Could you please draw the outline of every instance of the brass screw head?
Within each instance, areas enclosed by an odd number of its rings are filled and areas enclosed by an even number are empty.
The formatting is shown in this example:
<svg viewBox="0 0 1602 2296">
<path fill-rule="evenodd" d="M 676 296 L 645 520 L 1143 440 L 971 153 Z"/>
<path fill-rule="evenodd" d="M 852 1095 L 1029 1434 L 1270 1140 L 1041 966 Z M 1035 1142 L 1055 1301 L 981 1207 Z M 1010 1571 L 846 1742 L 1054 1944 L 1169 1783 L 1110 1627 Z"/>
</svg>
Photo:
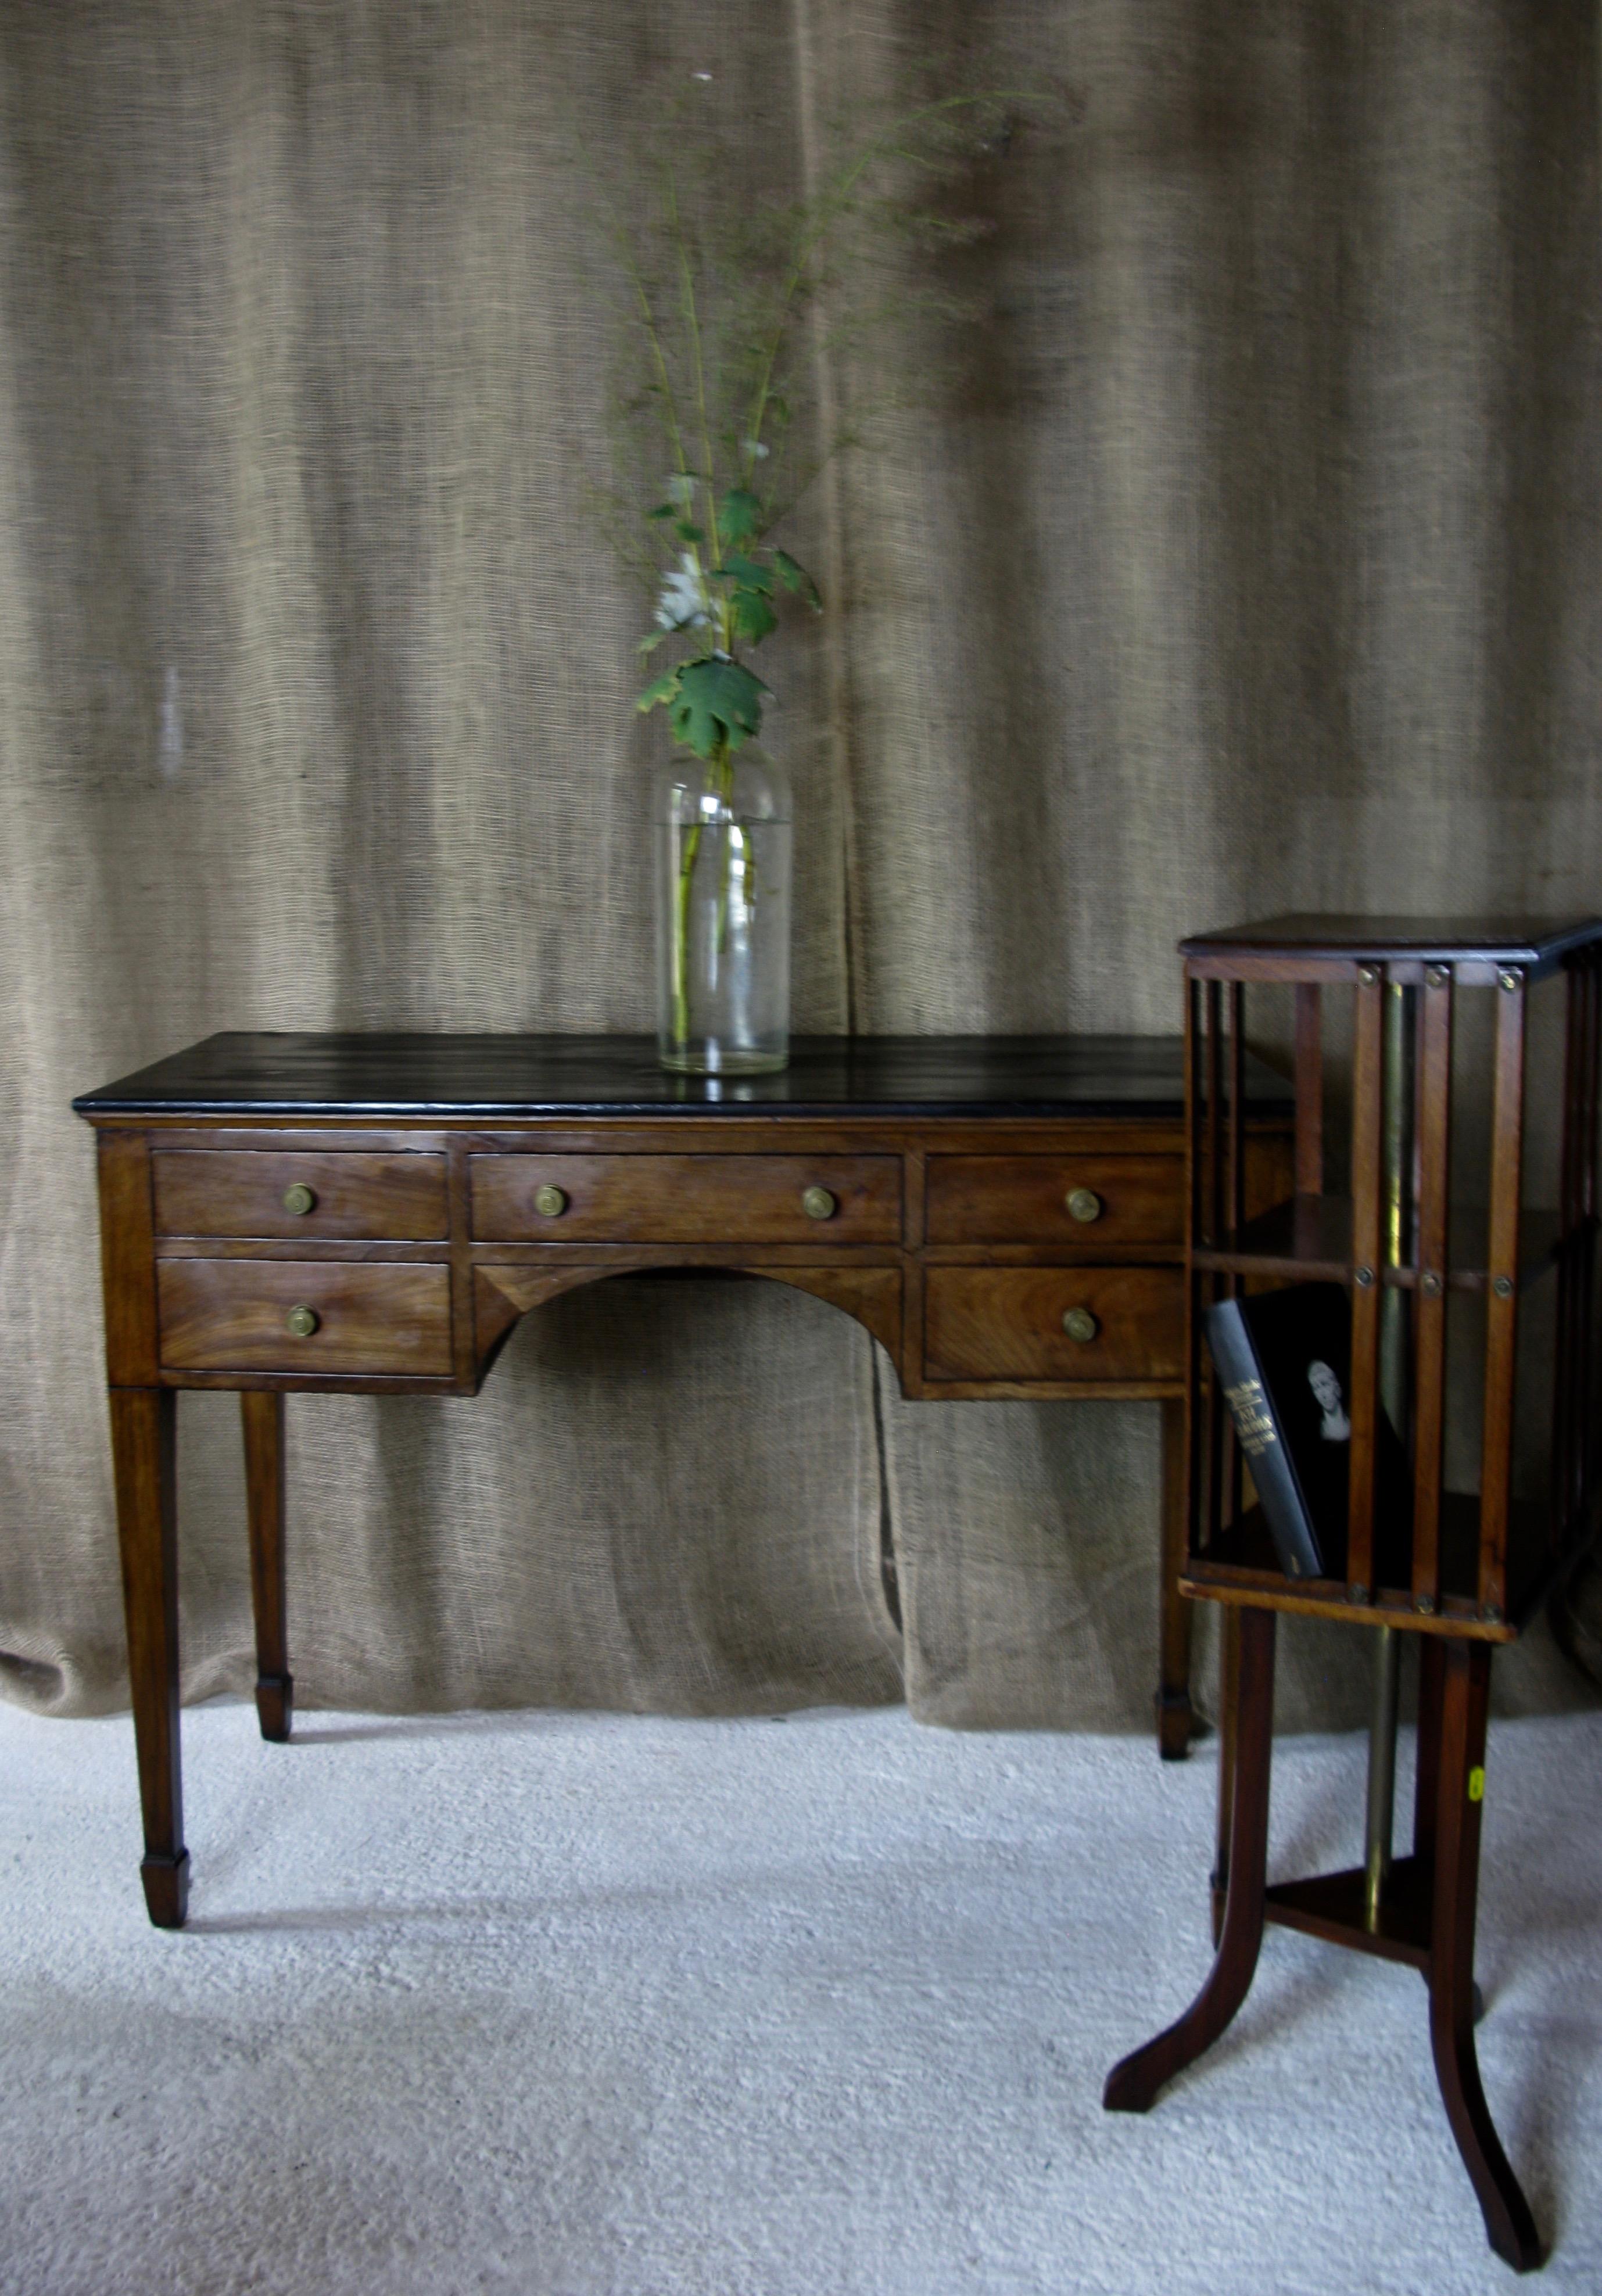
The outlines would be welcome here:
<svg viewBox="0 0 1602 2296">
<path fill-rule="evenodd" d="M 1378 968 L 1370 964 L 1360 965 L 1358 972 L 1358 980 L 1360 985 L 1366 988 L 1370 988 L 1377 984 L 1380 977 Z"/>
<path fill-rule="evenodd" d="M 1419 1614 L 1426 1616 L 1433 1614 L 1435 1607 L 1434 1598 L 1426 1593 L 1417 1595 L 1414 1607 Z"/>
<path fill-rule="evenodd" d="M 1443 1289 L 1443 1279 L 1438 1272 L 1431 1270 L 1425 1272 L 1420 1280 L 1420 1288 L 1425 1295 L 1431 1298 L 1440 1297 Z"/>
<path fill-rule="evenodd" d="M 316 1201 L 315 1192 L 305 1183 L 298 1182 L 292 1185 L 285 1190 L 283 1199 L 283 1208 L 292 1215 L 302 1216 L 311 1213 Z"/>
<path fill-rule="evenodd" d="M 1087 1224 L 1098 1220 L 1104 1208 L 1102 1201 L 1096 1192 L 1087 1187 L 1080 1186 L 1073 1189 L 1065 1196 L 1065 1204 L 1070 1216 L 1077 1222 Z"/>
<path fill-rule="evenodd" d="M 1521 985 L 1521 976 L 1515 971 L 1509 969 L 1500 971 L 1498 977 L 1499 984 L 1503 990 L 1508 992 L 1517 991 Z"/>
<path fill-rule="evenodd" d="M 1367 1266 L 1359 1266 L 1354 1272 L 1354 1281 L 1359 1288 L 1367 1289 L 1373 1285 L 1375 1279 L 1374 1270 Z"/>
<path fill-rule="evenodd" d="M 1426 969 L 1425 978 L 1426 985 L 1432 988 L 1440 989 L 1450 986 L 1451 976 L 1449 967 L 1435 965 Z"/>
<path fill-rule="evenodd" d="M 540 1185 L 536 1192 L 534 1199 L 535 1209 L 542 1217 L 554 1218 L 561 1216 L 568 1207 L 569 1199 L 565 1191 L 555 1184 L 547 1183 Z"/>
<path fill-rule="evenodd" d="M 1087 1344 L 1096 1338 L 1100 1328 L 1097 1317 L 1089 1310 L 1082 1307 L 1075 1307 L 1065 1311 L 1062 1318 L 1063 1329 L 1069 1338 L 1080 1344 Z"/>
<path fill-rule="evenodd" d="M 1483 1615 L 1486 1621 L 1492 1624 L 1500 1623 L 1503 1617 L 1503 1611 L 1500 1604 L 1494 1602 L 1488 1602 L 1483 1605 Z"/>
<path fill-rule="evenodd" d="M 1505 1275 L 1499 1275 L 1493 1279 L 1492 1289 L 1496 1297 L 1505 1300 L 1511 1297 L 1515 1289 L 1512 1278 Z"/>
<path fill-rule="evenodd" d="M 832 1218 L 837 1210 L 837 1198 L 829 1189 L 815 1185 L 808 1187 L 803 1193 L 801 1201 L 804 1212 L 809 1218 L 821 1221 Z"/>
<path fill-rule="evenodd" d="M 307 1338 L 314 1334 L 319 1327 L 320 1320 L 316 1311 L 308 1304 L 300 1303 L 292 1307 L 285 1317 L 286 1329 L 296 1338 Z"/>
<path fill-rule="evenodd" d="M 1366 1585 L 1361 1582 L 1352 1582 L 1348 1587 L 1348 1596 L 1350 1601 L 1355 1603 L 1367 1603 L 1368 1590 Z"/>
</svg>

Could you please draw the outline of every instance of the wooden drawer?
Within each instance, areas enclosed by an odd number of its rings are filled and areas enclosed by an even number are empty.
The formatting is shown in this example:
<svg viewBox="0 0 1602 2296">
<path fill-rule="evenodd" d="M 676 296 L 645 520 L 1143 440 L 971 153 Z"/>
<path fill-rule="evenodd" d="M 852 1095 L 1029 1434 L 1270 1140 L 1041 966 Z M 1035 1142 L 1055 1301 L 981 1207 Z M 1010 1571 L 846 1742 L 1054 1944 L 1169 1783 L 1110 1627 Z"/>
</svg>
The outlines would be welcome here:
<svg viewBox="0 0 1602 2296">
<path fill-rule="evenodd" d="M 714 1154 L 527 1155 L 483 1155 L 472 1160 L 472 1234 L 485 1241 L 844 1243 L 900 1242 L 901 1224 L 900 1158 Z M 824 1217 L 809 1217 L 805 1201 L 809 1191 L 824 1191 L 834 1206 Z M 552 1191 L 549 1211 L 538 1209 L 540 1191 Z"/>
<path fill-rule="evenodd" d="M 407 1241 L 443 1239 L 448 1233 L 445 1160 L 440 1153 L 407 1152 L 382 1155 L 339 1152 L 299 1153 L 160 1149 L 152 1154 L 155 1226 L 158 1234 L 276 1239 L 307 1237 Z M 312 1201 L 303 1212 L 292 1208 L 308 1193 Z"/>
<path fill-rule="evenodd" d="M 1184 1360 L 1184 1277 L 1178 1268 L 1070 1267 L 1052 1268 L 930 1267 L 925 1275 L 924 1375 L 932 1381 L 1177 1382 L 1182 1377 Z M 1077 1341 L 1064 1328 L 1064 1315 L 1085 1310 L 1094 1320 L 1094 1336 Z"/>
<path fill-rule="evenodd" d="M 1179 1242 L 1183 1234 L 1183 1159 L 1177 1155 L 932 1156 L 927 1162 L 926 1236 L 930 1243 L 1043 1242 L 1087 1244 Z M 1069 1208 L 1076 1199 L 1079 1217 Z"/>
<path fill-rule="evenodd" d="M 237 1371 L 445 1377 L 451 1374 L 449 1269 L 443 1265 L 187 1259 L 161 1261 L 158 1269 L 161 1362 L 169 1370 Z M 292 1332 L 286 1319 L 300 1306 L 312 1309 L 317 1327 L 305 1337 Z"/>
</svg>

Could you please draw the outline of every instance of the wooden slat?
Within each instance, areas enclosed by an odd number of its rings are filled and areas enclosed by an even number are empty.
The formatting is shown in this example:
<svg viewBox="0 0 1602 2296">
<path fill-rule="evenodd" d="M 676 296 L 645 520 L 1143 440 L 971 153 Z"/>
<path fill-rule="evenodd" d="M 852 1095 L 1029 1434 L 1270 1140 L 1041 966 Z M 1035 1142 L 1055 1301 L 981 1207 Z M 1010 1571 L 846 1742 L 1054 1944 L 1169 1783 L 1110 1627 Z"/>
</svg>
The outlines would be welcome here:
<svg viewBox="0 0 1602 2296">
<path fill-rule="evenodd" d="M 1316 983 L 1298 984 L 1295 994 L 1294 1064 L 1295 1119 L 1295 1192 L 1314 1197 L 1322 1192 L 1324 1182 L 1323 1131 L 1323 1079 L 1321 1021 L 1321 990 Z"/>
<path fill-rule="evenodd" d="M 1417 1292 L 1414 1385 L 1415 1475 L 1412 1590 L 1417 1609 L 1432 1611 L 1439 1603 L 1440 1493 L 1443 1455 L 1448 1223 L 1450 1199 L 1450 1092 L 1453 992 L 1449 968 L 1431 968 L 1420 992 L 1417 1176 Z"/>
<path fill-rule="evenodd" d="M 1351 1155 L 1354 1261 L 1351 1379 L 1351 1423 L 1347 1573 L 1348 1587 L 1365 1590 L 1360 1599 L 1373 1599 L 1373 1548 L 1378 1382 L 1379 1277 L 1383 1214 L 1383 1026 L 1384 988 L 1380 966 L 1361 967 L 1356 992 Z"/>
<path fill-rule="evenodd" d="M 1184 986 L 1184 1065 L 1187 1232 L 1187 1277 L 1185 1302 L 1187 1382 L 1185 1436 L 1186 1450 L 1186 1553 L 1200 1552 L 1211 1537 L 1211 1519 L 1203 1520 L 1204 1429 L 1201 1304 L 1192 1256 L 1202 1235 L 1200 1189 L 1204 1162 L 1200 1133 L 1203 1103 L 1201 1068 L 1200 989 L 1187 968 Z"/>
<path fill-rule="evenodd" d="M 1517 1279 L 1525 1029 L 1525 985 L 1516 969 L 1504 972 L 1497 993 L 1492 1111 L 1486 1349 L 1484 1384 L 1478 1597 L 1482 1609 L 1505 1613 L 1507 1542 L 1511 1486 L 1517 1314 Z"/>
</svg>

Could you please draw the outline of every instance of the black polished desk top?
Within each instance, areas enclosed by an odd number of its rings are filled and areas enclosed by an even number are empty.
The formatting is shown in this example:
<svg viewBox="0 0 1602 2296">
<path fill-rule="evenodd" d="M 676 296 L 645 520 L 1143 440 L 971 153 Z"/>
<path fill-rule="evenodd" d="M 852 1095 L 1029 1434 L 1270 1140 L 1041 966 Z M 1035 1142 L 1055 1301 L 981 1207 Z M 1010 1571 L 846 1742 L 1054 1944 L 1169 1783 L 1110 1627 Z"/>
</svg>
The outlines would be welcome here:
<svg viewBox="0 0 1602 2296">
<path fill-rule="evenodd" d="M 726 1079 L 672 1076 L 658 1065 L 653 1037 L 625 1035 L 318 1034 L 222 1033 L 72 1103 L 84 1117 L 161 1116 L 601 1117 L 758 1112 L 828 1119 L 844 1117 L 1179 1117 L 1184 1105 L 1180 1038 L 1113 1036 L 801 1037 L 793 1040 L 790 1067 L 776 1075 Z M 1247 1096 L 1266 1113 L 1290 1106 L 1288 1085 L 1255 1059 L 1248 1063 Z"/>
</svg>

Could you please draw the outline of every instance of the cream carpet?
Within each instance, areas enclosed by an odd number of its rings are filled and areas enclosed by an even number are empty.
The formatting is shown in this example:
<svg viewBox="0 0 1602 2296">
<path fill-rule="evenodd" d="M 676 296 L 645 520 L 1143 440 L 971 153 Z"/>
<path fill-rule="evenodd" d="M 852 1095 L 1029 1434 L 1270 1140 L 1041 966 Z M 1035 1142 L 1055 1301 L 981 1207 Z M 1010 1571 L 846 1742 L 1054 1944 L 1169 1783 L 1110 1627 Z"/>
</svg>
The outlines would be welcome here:
<svg viewBox="0 0 1602 2296">
<path fill-rule="evenodd" d="M 1506 2290 L 1445 2126 L 1430 2070 L 1417 1977 L 1270 1931 L 1254 1994 L 1227 2039 L 1144 2120 L 1103 2115 L 1097 2095 L 1108 2062 L 1183 2006 L 1204 1972 L 1214 1759 L 1164 1769 L 1138 1740 L 941 1734 L 891 1710 L 708 1724 L 559 1715 L 375 1721 L 312 1714 L 291 1749 L 263 1747 L 245 1708 L 215 1704 L 185 1716 L 194 1913 L 185 1935 L 149 1930 L 139 1900 L 131 1733 L 126 1719 L 60 1722 L 0 1707 L 0 1949 L 5 1957 L 0 2288 L 29 2296 L 497 2292 L 552 2296 L 965 2296 L 968 2291 L 1305 2296 Z M 1490 2101 L 1554 2251 L 1542 2285 L 1595 2295 L 1602 2267 L 1602 1714 L 1498 1723 L 1490 1761 L 1479 1972 L 1490 2005 L 1479 2043 Z M 1294 1739 L 1277 1752 L 1274 1869 L 1301 1871 L 1354 1852 L 1364 1756 L 1358 1739 Z"/>
</svg>

